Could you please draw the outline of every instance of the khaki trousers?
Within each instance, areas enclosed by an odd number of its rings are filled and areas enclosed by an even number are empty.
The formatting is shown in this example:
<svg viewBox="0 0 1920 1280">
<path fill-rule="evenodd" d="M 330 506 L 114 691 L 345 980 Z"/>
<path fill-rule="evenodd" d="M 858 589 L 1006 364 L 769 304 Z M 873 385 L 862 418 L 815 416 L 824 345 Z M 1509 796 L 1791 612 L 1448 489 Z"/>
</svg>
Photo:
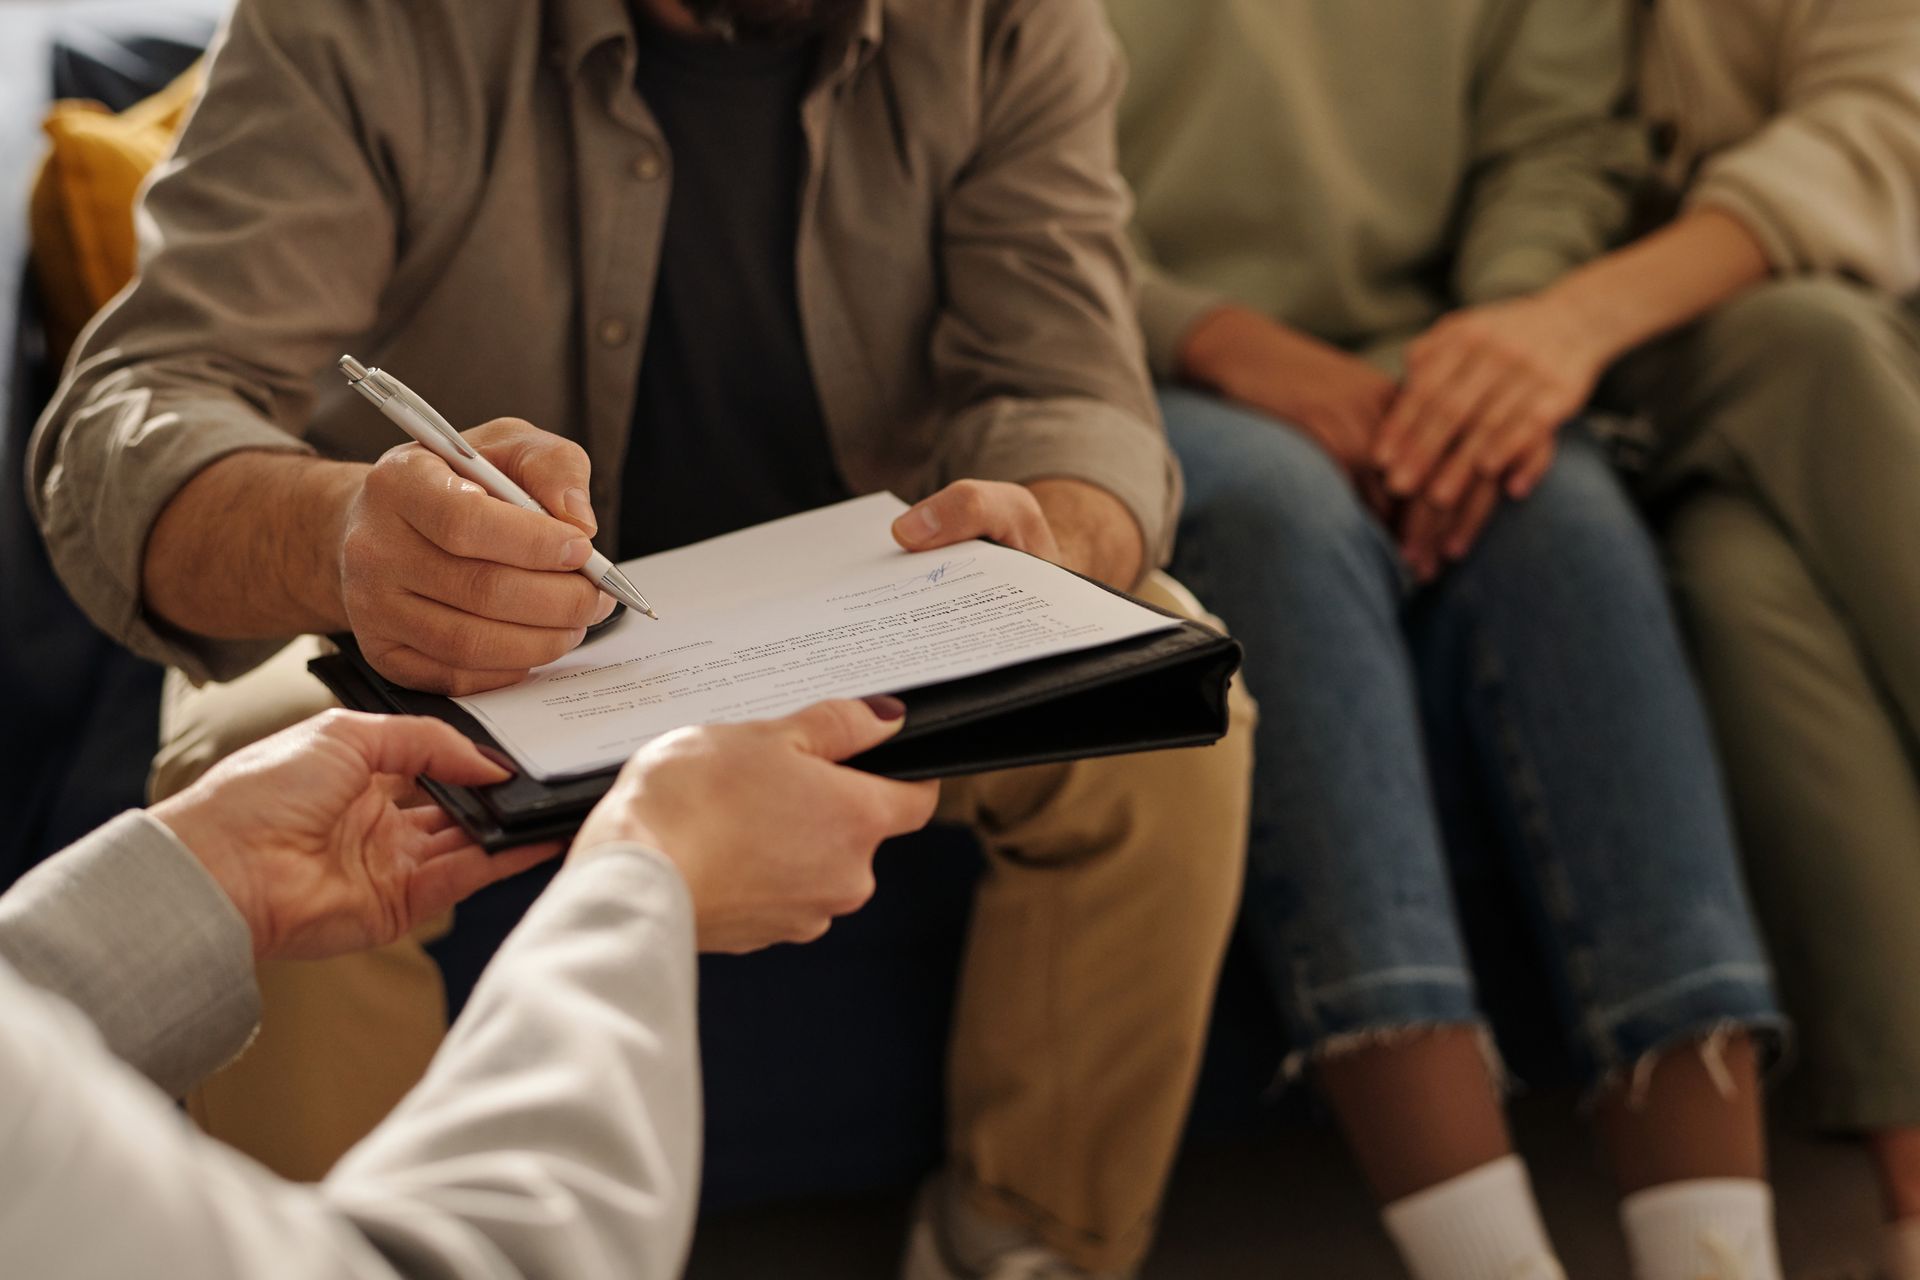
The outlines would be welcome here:
<svg viewBox="0 0 1920 1280">
<path fill-rule="evenodd" d="M 1680 604 L 1721 743 L 1755 902 L 1771 943 L 1783 998 L 1802 1035 L 1805 1100 L 1822 1126 L 1853 1131 L 1920 1124 L 1920 1003 L 1911 984 L 1920 967 L 1920 781 L 1914 752 L 1920 721 L 1920 325 L 1906 305 L 1851 284 L 1792 280 L 1758 288 L 1695 327 L 1629 360 L 1613 391 L 1652 412 L 1671 451 L 1652 482 Z"/>
<path fill-rule="evenodd" d="M 1236 680 L 1231 733 L 1219 746 L 1052 765 L 952 781 L 944 786 L 939 818 L 973 827 L 990 856 L 965 952 L 950 1067 L 950 1155 L 964 1194 L 980 1214 L 1028 1229 L 1083 1268 L 1130 1271 L 1145 1254 L 1197 1074 L 1219 968 L 1237 906 L 1245 852 L 1254 708 Z M 433 968 L 415 940 L 362 957 L 263 971 L 263 1029 L 255 1047 L 190 1101 L 208 1130 L 292 1177 L 317 1177 L 417 1080 L 445 1028 L 444 1000 Z M 308 641 L 231 684 L 194 689 L 170 674 L 153 787 L 157 795 L 177 790 L 223 755 L 328 705 L 325 691 L 304 672 Z M 1205 616 L 1179 585 L 1158 574 L 1140 594 L 1191 616 Z"/>
</svg>

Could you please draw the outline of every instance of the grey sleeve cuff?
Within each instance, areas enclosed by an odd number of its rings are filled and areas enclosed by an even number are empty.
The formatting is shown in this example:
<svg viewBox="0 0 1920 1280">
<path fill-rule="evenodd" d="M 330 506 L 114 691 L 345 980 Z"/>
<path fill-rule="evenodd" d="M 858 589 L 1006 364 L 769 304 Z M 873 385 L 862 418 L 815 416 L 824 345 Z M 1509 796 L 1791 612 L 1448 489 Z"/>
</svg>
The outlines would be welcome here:
<svg viewBox="0 0 1920 1280">
<path fill-rule="evenodd" d="M 95 1024 L 111 1051 L 176 1097 L 231 1060 L 248 1044 L 258 1023 L 260 1008 L 249 928 L 219 886 L 164 826 L 141 810 L 125 813 L 30 872 L 0 899 L 0 953 L 29 983 L 72 1002 Z"/>
</svg>

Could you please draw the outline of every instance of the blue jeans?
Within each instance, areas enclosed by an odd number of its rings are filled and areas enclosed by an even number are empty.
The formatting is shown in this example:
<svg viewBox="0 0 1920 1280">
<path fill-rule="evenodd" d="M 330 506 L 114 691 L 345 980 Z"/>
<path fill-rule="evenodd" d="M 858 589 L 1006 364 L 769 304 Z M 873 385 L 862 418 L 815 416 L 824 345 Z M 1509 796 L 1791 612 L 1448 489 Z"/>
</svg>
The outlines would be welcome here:
<svg viewBox="0 0 1920 1280">
<path fill-rule="evenodd" d="M 1528 907 L 1530 939 L 1554 995 L 1567 1046 L 1586 1080 L 1595 1085 L 1657 1050 L 1737 1025 L 1775 1039 L 1783 1025 L 1740 877 L 1721 781 L 1652 544 L 1598 444 L 1571 428 L 1555 466 L 1528 500 L 1502 508 L 1469 557 L 1424 589 L 1413 584 L 1392 541 L 1323 449 L 1289 426 L 1194 392 L 1166 390 L 1162 407 L 1189 484 L 1173 569 L 1246 645 L 1248 687 L 1262 705 L 1246 911 L 1294 1045 L 1307 1054 L 1350 1036 L 1482 1020 L 1451 894 L 1450 866 L 1458 858 L 1492 859 Z"/>
</svg>

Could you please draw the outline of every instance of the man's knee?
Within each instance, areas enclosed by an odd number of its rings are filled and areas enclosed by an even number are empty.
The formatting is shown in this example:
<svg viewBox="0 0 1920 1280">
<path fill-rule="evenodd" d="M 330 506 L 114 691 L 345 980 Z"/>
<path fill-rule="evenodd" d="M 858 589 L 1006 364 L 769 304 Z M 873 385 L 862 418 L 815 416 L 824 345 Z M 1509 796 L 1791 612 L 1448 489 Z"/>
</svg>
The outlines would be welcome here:
<svg viewBox="0 0 1920 1280">
<path fill-rule="evenodd" d="M 1235 677 L 1228 694 L 1229 723 L 1224 737 L 1212 746 L 1110 756 L 955 780 L 943 794 L 941 818 L 973 825 L 993 851 L 1022 864 L 1060 866 L 1077 863 L 1129 864 L 1160 890 L 1171 890 L 1175 880 L 1236 894 L 1244 857 L 1252 783 L 1252 738 L 1258 712 L 1241 679 Z M 1143 600 L 1187 617 L 1218 626 L 1186 589 L 1165 574 L 1153 574 L 1136 592 Z"/>
<path fill-rule="evenodd" d="M 1228 721 L 1226 734 L 1219 742 L 1195 755 L 1194 751 L 1158 753 L 1163 756 L 1189 759 L 1198 762 L 1214 786 L 1235 803 L 1226 807 L 1238 809 L 1243 823 L 1251 789 L 1253 738 L 1259 715 L 1258 706 L 1238 673 L 1231 682 L 1227 693 Z M 1175 577 L 1156 571 L 1142 583 L 1137 593 L 1144 601 L 1225 633 L 1227 627 Z"/>
<path fill-rule="evenodd" d="M 166 673 L 162 704 L 159 748 L 149 774 L 149 801 L 159 801 L 188 787 L 216 763 L 244 747 L 337 704 L 322 684 L 305 669 L 307 661 L 321 652 L 324 643 L 319 637 L 304 637 L 293 642 L 256 669 L 231 681 L 195 687 L 176 670 Z"/>
<path fill-rule="evenodd" d="M 1087 805 L 1085 820 L 1103 833 L 1086 852 L 1131 869 L 1126 872 L 1173 911 L 1217 916 L 1224 926 L 1237 902 L 1244 869 L 1253 775 L 1253 738 L 1258 712 L 1242 678 L 1236 676 L 1228 689 L 1228 728 L 1220 741 L 1208 747 L 1166 750 L 1078 762 L 1058 802 Z M 1185 587 L 1168 575 L 1155 573 L 1136 592 L 1149 603 L 1224 630 Z"/>
</svg>

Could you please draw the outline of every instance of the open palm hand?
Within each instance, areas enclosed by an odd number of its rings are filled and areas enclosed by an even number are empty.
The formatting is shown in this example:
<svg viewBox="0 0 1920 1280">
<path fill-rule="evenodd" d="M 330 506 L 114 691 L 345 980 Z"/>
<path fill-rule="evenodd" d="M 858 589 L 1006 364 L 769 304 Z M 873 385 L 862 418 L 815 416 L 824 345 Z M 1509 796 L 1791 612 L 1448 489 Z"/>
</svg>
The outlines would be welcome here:
<svg viewBox="0 0 1920 1280">
<path fill-rule="evenodd" d="M 153 809 L 218 881 L 251 926 L 257 959 L 317 959 L 390 943 L 476 891 L 559 853 L 557 842 L 489 856 L 434 804 L 416 802 L 413 780 L 419 774 L 462 786 L 499 782 L 509 775 L 455 729 L 434 720 L 332 711 L 292 727 L 224 761 L 191 788 Z"/>
</svg>

